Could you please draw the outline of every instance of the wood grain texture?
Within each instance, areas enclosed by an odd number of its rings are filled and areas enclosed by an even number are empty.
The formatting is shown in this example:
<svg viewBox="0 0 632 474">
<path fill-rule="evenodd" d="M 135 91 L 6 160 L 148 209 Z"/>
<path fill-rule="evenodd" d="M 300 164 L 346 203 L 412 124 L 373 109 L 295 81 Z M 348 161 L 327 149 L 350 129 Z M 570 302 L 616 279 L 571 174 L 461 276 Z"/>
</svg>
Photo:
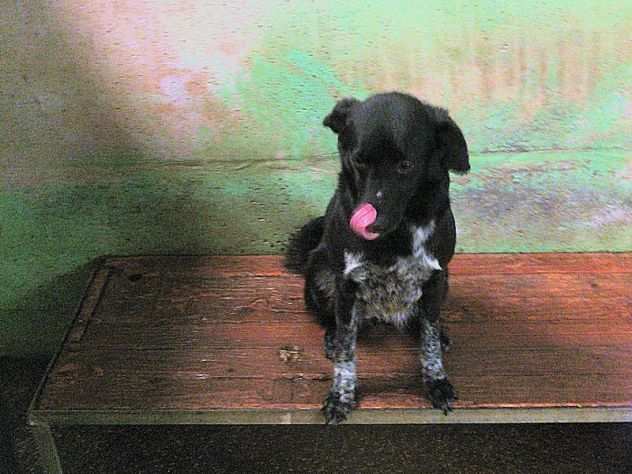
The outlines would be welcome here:
<svg viewBox="0 0 632 474">
<path fill-rule="evenodd" d="M 302 280 L 283 271 L 278 257 L 159 256 L 108 259 L 97 273 L 73 326 L 32 412 L 44 418 L 76 420 L 76 413 L 92 413 L 102 422 L 108 413 L 134 421 L 133 413 L 178 413 L 190 420 L 194 413 L 249 413 L 235 420 L 257 420 L 252 410 L 261 412 L 263 420 L 280 420 L 269 414 L 276 411 L 306 420 L 296 413 L 317 411 L 331 381 L 331 365 L 322 351 L 322 330 L 302 305 Z M 632 405 L 632 254 L 458 254 L 451 266 L 451 295 L 444 309 L 444 320 L 454 344 L 444 360 L 459 395 L 456 410 L 520 409 L 555 410 L 566 408 L 623 409 Z M 360 389 L 359 420 L 370 421 L 370 413 L 409 413 L 418 409 L 430 411 L 421 383 L 416 338 L 380 325 L 363 330 L 358 347 Z M 538 420 L 547 420 L 543 412 L 535 412 Z M 138 415 L 139 422 L 147 422 L 147 416 Z"/>
</svg>

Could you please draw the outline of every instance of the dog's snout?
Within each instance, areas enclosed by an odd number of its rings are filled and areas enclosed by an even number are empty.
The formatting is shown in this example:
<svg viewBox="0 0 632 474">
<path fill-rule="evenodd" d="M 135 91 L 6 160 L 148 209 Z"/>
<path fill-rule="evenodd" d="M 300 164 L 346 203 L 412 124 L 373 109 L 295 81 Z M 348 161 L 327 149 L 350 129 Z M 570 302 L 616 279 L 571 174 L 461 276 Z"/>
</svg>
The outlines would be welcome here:
<svg viewBox="0 0 632 474">
<path fill-rule="evenodd" d="M 382 209 L 378 208 L 377 220 L 369 226 L 369 231 L 377 233 L 385 233 L 391 230 L 392 225 L 389 221 L 387 214 Z"/>
<path fill-rule="evenodd" d="M 368 228 L 369 231 L 375 233 L 382 233 L 387 231 L 388 229 L 386 225 L 384 224 L 374 223 L 376 224 L 371 224 Z"/>
</svg>

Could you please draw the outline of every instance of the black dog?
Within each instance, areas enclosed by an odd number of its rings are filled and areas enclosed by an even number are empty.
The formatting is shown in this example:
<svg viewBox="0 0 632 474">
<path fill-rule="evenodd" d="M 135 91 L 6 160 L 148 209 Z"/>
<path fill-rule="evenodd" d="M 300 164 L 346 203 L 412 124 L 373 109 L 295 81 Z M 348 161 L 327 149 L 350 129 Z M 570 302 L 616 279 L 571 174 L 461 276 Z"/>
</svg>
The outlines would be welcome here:
<svg viewBox="0 0 632 474">
<path fill-rule="evenodd" d="M 456 232 L 449 199 L 449 170 L 464 174 L 470 169 L 466 142 L 461 131 L 445 110 L 421 102 L 412 96 L 395 92 L 373 96 L 362 102 L 350 97 L 339 101 L 323 123 L 338 135 L 338 147 L 342 166 L 337 189 L 323 216 L 309 222 L 291 238 L 286 261 L 287 268 L 306 277 L 305 298 L 307 307 L 316 314 L 326 328 L 325 351 L 334 364 L 333 384 L 323 407 L 327 423 L 335 424 L 345 420 L 355 404 L 356 392 L 356 369 L 355 346 L 359 326 L 368 319 L 377 319 L 400 327 L 413 326 L 420 328 L 422 376 L 430 401 L 447 414 L 456 395 L 442 364 L 442 346 L 448 342 L 439 327 L 440 306 L 448 291 L 447 265 L 454 253 Z"/>
</svg>

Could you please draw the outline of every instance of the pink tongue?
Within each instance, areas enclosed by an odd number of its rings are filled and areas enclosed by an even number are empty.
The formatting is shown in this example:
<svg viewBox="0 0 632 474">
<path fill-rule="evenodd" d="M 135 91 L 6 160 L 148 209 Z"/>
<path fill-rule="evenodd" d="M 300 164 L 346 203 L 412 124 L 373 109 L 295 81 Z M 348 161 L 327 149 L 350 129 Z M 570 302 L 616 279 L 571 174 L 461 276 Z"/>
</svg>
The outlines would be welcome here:
<svg viewBox="0 0 632 474">
<path fill-rule="evenodd" d="M 349 224 L 352 230 L 361 237 L 367 240 L 373 240 L 379 237 L 379 234 L 370 232 L 366 228 L 375 222 L 377 217 L 377 210 L 369 203 L 363 203 L 355 209 L 351 217 Z"/>
</svg>

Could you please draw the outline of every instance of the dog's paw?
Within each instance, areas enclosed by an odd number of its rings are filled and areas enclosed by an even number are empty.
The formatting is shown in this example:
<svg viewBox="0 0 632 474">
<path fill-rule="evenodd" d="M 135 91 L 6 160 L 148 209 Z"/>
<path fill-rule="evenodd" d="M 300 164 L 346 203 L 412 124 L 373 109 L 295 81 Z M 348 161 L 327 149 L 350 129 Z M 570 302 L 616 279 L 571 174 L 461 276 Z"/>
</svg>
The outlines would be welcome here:
<svg viewBox="0 0 632 474">
<path fill-rule="evenodd" d="M 322 410 L 325 416 L 325 424 L 336 425 L 345 421 L 355 406 L 356 404 L 354 395 L 345 393 L 341 395 L 340 393 L 331 391 L 323 404 Z"/>
<path fill-rule="evenodd" d="M 440 379 L 430 380 L 426 382 L 426 387 L 429 398 L 434 408 L 438 408 L 443 411 L 444 415 L 453 410 L 451 404 L 458 398 L 452 385 L 447 378 Z"/>
</svg>

